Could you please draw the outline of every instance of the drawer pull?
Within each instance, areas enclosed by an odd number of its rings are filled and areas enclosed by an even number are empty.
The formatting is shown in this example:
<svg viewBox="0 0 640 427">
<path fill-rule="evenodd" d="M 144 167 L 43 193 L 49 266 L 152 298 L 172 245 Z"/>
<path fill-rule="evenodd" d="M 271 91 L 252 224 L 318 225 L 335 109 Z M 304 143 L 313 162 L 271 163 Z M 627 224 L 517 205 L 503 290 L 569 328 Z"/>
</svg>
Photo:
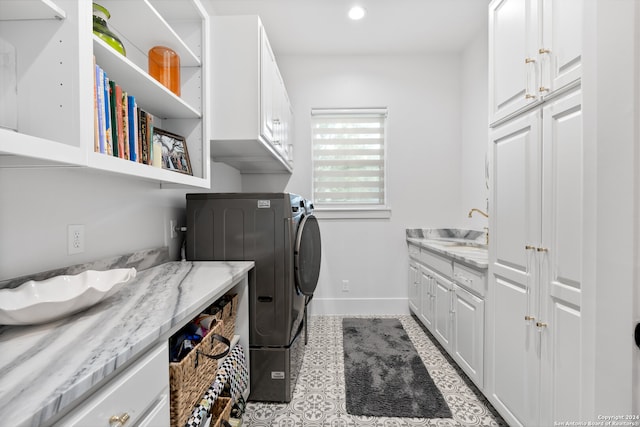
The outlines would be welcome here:
<svg viewBox="0 0 640 427">
<path fill-rule="evenodd" d="M 129 413 L 125 413 L 119 416 L 114 415 L 109 418 L 109 423 L 111 427 L 119 427 L 125 425 L 130 418 Z"/>
</svg>

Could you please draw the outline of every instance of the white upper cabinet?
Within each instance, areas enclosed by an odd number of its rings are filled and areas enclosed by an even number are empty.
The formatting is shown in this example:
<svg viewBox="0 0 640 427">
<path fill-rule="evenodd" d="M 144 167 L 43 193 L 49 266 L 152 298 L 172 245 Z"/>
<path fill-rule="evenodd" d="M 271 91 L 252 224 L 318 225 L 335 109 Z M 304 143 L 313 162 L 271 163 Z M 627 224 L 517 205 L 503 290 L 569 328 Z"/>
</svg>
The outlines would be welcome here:
<svg viewBox="0 0 640 427">
<path fill-rule="evenodd" d="M 489 76 L 490 123 L 513 113 L 534 102 L 537 97 L 534 85 L 537 79 L 534 52 L 539 31 L 537 11 L 537 0 L 494 0 L 489 7 Z"/>
<path fill-rule="evenodd" d="M 210 162 L 206 116 L 208 50 L 206 44 L 209 38 L 209 16 L 199 0 L 190 0 L 178 3 L 165 0 L 103 0 L 99 3 L 110 11 L 109 28 L 118 35 L 126 48 L 127 56 L 122 56 L 93 34 L 92 2 L 72 0 L 30 0 L 26 1 L 0 0 L 0 40 L 4 46 L 11 45 L 17 58 L 15 70 L 17 84 L 15 88 L 0 87 L 3 92 L 10 91 L 17 96 L 0 98 L 0 104 L 8 101 L 15 105 L 0 105 L 0 111 L 17 110 L 16 126 L 0 127 L 0 167 L 69 165 L 146 180 L 189 187 L 210 188 L 209 169 Z M 136 97 L 139 107 L 154 115 L 156 127 L 184 137 L 191 164 L 193 175 L 179 173 L 95 152 L 94 137 L 94 57 L 97 64 L 127 93 Z M 155 45 L 164 45 L 179 53 L 181 61 L 181 96 L 177 96 L 148 75 L 148 50 Z"/>
<path fill-rule="evenodd" d="M 582 26 L 582 4 L 584 0 L 493 0 L 489 7 L 489 73 L 490 123 L 506 118 L 540 101 L 581 78 Z"/>
<path fill-rule="evenodd" d="M 538 50 L 540 54 L 541 84 L 544 93 L 556 91 L 581 78 L 582 70 L 582 40 L 583 0 L 544 0 L 542 12 L 543 19 L 542 23 L 543 27 L 540 46 Z"/>
<path fill-rule="evenodd" d="M 239 16 L 213 16 L 212 43 L 213 75 L 211 156 L 214 160 L 226 163 L 245 173 L 291 173 L 292 141 L 286 136 L 292 120 L 291 108 L 286 90 L 264 28 L 258 16 L 243 15 Z"/>
</svg>

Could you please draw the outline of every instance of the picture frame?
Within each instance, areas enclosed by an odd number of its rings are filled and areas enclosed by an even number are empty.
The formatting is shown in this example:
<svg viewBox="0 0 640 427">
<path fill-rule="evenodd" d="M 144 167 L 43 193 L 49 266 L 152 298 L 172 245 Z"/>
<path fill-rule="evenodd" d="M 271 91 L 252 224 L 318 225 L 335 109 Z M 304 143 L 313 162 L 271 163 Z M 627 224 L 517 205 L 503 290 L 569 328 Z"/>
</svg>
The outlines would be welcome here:
<svg viewBox="0 0 640 427">
<path fill-rule="evenodd" d="M 173 171 L 190 175 L 193 175 L 186 143 L 185 138 L 179 135 L 158 128 L 154 128 L 153 133 L 153 142 L 161 144 L 162 150 L 162 168 Z"/>
</svg>

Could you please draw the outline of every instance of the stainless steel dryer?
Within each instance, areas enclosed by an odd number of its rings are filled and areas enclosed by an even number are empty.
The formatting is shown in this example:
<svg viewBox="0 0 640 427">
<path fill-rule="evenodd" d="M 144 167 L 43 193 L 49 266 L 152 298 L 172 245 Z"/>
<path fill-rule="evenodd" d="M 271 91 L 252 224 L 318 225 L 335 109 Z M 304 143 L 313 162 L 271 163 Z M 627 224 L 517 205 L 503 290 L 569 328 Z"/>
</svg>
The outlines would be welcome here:
<svg viewBox="0 0 640 427">
<path fill-rule="evenodd" d="M 186 258 L 193 261 L 214 260 L 255 260 L 255 279 L 249 282 L 249 328 L 251 388 L 250 400 L 278 402 L 290 402 L 302 361 L 306 336 L 306 305 L 313 295 L 319 275 L 321 246 L 319 228 L 310 203 L 300 196 L 288 193 L 201 193 L 187 195 Z"/>
</svg>

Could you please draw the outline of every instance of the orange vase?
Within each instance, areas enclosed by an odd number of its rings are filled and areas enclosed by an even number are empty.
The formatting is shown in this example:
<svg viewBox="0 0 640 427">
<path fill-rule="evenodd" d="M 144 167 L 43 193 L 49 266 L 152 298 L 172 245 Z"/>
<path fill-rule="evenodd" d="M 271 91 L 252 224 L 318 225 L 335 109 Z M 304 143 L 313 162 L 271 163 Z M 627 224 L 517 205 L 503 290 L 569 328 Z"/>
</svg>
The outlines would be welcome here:
<svg viewBox="0 0 640 427">
<path fill-rule="evenodd" d="M 181 96 L 180 85 L 180 59 L 178 54 L 173 50 L 163 46 L 155 46 L 149 50 L 148 57 L 149 74 L 158 81 L 178 96 Z"/>
</svg>

